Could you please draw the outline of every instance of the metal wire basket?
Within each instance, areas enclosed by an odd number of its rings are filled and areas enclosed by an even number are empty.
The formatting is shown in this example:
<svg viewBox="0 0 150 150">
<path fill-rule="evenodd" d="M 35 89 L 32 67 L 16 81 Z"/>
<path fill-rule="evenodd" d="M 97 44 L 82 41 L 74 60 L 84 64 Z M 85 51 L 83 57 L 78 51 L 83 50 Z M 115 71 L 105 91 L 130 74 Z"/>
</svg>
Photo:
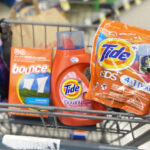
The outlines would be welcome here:
<svg viewBox="0 0 150 150">
<path fill-rule="evenodd" d="M 81 109 L 65 108 L 50 106 L 29 105 L 25 104 L 15 104 L 1 103 L 0 106 L 1 107 L 0 112 L 1 112 L 0 117 L 0 133 L 3 135 L 7 134 L 20 135 L 28 135 L 42 137 L 48 137 L 61 139 L 61 143 L 62 149 L 109 149 L 135 149 L 146 142 L 150 139 L 150 115 L 138 116 L 134 114 L 128 112 L 120 111 L 110 108 L 106 111 L 85 110 Z M 62 24 L 57 24 L 34 22 L 28 22 L 9 20 L 6 19 L 1 23 L 2 29 L 9 28 L 14 24 L 19 24 L 22 31 L 22 25 L 27 25 L 32 27 L 33 33 L 33 42 L 36 40 L 34 30 L 34 26 L 42 26 L 45 31 L 45 36 L 43 37 L 45 40 L 45 47 L 48 41 L 46 31 L 47 26 L 51 26 L 57 29 L 57 31 L 61 31 L 62 28 L 67 28 L 65 29 L 69 31 L 76 30 L 81 30 L 81 29 L 85 31 L 86 39 L 85 37 L 86 43 L 85 43 L 87 50 L 88 48 L 90 52 L 92 48 L 92 40 L 98 26 L 75 25 L 69 24 L 70 25 Z M 95 125 L 96 126 L 78 127 L 66 126 L 60 123 L 57 118 L 58 116 L 73 117 L 80 118 L 84 118 L 98 120 L 103 120 L 102 122 Z M 86 142 L 76 141 L 71 137 L 69 133 L 75 130 L 82 130 L 87 131 Z M 40 118 L 20 117 L 18 116 L 8 115 L 8 112 L 22 113 L 31 114 L 36 114 L 40 115 Z M 24 46 L 24 38 L 21 31 L 19 37 L 20 35 L 21 41 L 20 46 Z M 20 107 L 32 109 L 30 110 L 24 110 L 14 109 Z M 79 113 L 87 113 L 90 115 L 84 115 Z M 44 118 L 43 115 L 48 115 L 48 118 Z M 64 111 L 71 112 L 66 114 Z M 41 111 L 43 110 L 48 110 L 45 112 Z M 142 133 L 140 129 L 143 129 L 143 133 Z M 98 114 L 102 116 L 93 115 Z M 77 113 L 71 113 L 75 111 Z M 32 46 L 34 47 L 34 42 Z"/>
</svg>

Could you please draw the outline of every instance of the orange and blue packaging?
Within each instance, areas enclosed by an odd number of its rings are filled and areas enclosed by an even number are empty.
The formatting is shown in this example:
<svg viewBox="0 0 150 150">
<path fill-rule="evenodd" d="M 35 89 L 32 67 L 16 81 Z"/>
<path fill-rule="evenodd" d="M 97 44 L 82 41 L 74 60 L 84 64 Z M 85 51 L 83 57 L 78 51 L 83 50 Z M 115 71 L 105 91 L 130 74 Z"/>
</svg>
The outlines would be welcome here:
<svg viewBox="0 0 150 150">
<path fill-rule="evenodd" d="M 122 23 L 114 21 L 109 20 L 105 20 L 99 27 L 96 33 L 94 40 L 92 55 L 91 62 L 91 79 L 88 92 L 86 96 L 87 99 L 91 99 L 95 101 L 109 106 L 126 110 L 139 115 L 147 114 L 149 110 L 150 106 L 150 31 L 126 25 Z"/>
<path fill-rule="evenodd" d="M 84 95 L 87 91 L 88 90 L 89 82 L 84 73 L 85 69 L 90 66 L 90 58 L 91 58 L 90 54 L 86 53 L 85 54 L 84 43 L 84 35 L 82 31 L 75 31 L 71 32 L 58 32 L 57 35 L 57 48 L 56 55 L 53 62 L 51 86 L 52 86 L 51 90 L 52 94 L 52 99 L 54 106 L 72 108 L 85 109 L 106 110 L 106 108 L 102 105 L 90 100 L 84 99 Z M 97 123 L 101 121 L 99 120 L 85 119 L 81 118 L 69 117 L 58 117 L 61 122 L 62 123 L 66 125 L 75 126 L 95 125 Z M 82 114 L 84 113 L 70 112 L 64 111 L 62 112 L 69 113 L 78 114 Z"/>
<path fill-rule="evenodd" d="M 20 104 L 26 104 L 45 105 L 49 105 L 50 95 L 50 89 L 51 69 L 51 57 L 52 55 L 51 50 L 47 49 L 26 48 L 13 47 L 11 49 L 11 56 L 10 73 L 9 94 L 9 103 Z M 26 114 L 10 113 L 15 115 L 32 116 L 38 116 L 40 115 Z M 22 108 L 14 108 L 17 109 L 21 109 L 32 110 L 34 109 Z"/>
</svg>

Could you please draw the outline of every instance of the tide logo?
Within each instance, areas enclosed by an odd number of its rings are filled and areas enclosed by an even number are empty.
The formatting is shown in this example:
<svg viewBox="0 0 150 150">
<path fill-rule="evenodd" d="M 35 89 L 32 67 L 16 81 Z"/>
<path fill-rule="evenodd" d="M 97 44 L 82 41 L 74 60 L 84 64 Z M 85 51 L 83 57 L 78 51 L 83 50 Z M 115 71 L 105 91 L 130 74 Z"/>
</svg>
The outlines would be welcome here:
<svg viewBox="0 0 150 150">
<path fill-rule="evenodd" d="M 100 43 L 98 50 L 98 61 L 100 65 L 109 70 L 114 70 L 112 71 L 118 70 L 122 70 L 127 68 L 133 64 L 135 57 L 135 53 L 132 49 L 131 46 L 132 45 L 125 40 L 121 39 L 114 39 L 108 38 Z"/>
<path fill-rule="evenodd" d="M 80 96 L 80 95 L 82 91 L 82 87 L 78 80 L 73 79 L 69 79 L 65 81 L 64 81 L 61 88 L 62 92 L 65 97 L 70 99 L 74 99 Z"/>
</svg>

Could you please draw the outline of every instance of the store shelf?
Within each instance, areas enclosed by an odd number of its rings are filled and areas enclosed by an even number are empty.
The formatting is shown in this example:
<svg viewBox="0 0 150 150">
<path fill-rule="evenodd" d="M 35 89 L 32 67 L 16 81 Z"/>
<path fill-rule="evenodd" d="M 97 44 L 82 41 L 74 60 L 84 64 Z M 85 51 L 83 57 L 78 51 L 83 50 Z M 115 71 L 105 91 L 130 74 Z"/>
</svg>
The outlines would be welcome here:
<svg viewBox="0 0 150 150">
<path fill-rule="evenodd" d="M 72 6 L 69 12 L 68 13 L 66 12 L 67 17 L 71 23 L 78 24 L 83 24 L 87 25 L 98 24 L 102 21 L 107 18 L 110 19 L 119 20 L 120 15 L 121 15 L 120 11 L 126 11 L 133 7 L 132 6 L 132 5 L 141 4 L 139 3 L 143 1 L 138 2 L 135 0 L 117 0 L 112 2 L 108 2 L 102 3 L 91 0 L 85 1 L 81 0 L 75 1 L 77 0 L 69 0 L 70 5 Z M 94 9 L 94 5 L 97 5 L 96 9 Z M 79 17 L 75 17 L 76 15 L 81 16 Z M 98 7 L 99 5 L 99 9 Z M 79 14 L 81 15 L 78 15 Z"/>
</svg>

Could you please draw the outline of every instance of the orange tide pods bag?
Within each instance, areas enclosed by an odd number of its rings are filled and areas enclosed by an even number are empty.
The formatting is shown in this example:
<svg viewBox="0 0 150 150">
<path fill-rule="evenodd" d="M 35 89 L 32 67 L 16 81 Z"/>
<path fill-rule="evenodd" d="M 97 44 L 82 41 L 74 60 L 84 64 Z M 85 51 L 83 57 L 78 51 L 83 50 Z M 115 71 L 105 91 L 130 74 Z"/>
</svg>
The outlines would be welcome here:
<svg viewBox="0 0 150 150">
<path fill-rule="evenodd" d="M 130 26 L 115 21 L 105 20 L 99 27 L 95 36 L 92 55 L 91 66 L 91 80 L 88 92 L 86 96 L 87 99 L 91 99 L 109 106 L 126 110 L 139 115 L 147 114 L 149 110 L 150 106 L 150 31 Z"/>
</svg>

